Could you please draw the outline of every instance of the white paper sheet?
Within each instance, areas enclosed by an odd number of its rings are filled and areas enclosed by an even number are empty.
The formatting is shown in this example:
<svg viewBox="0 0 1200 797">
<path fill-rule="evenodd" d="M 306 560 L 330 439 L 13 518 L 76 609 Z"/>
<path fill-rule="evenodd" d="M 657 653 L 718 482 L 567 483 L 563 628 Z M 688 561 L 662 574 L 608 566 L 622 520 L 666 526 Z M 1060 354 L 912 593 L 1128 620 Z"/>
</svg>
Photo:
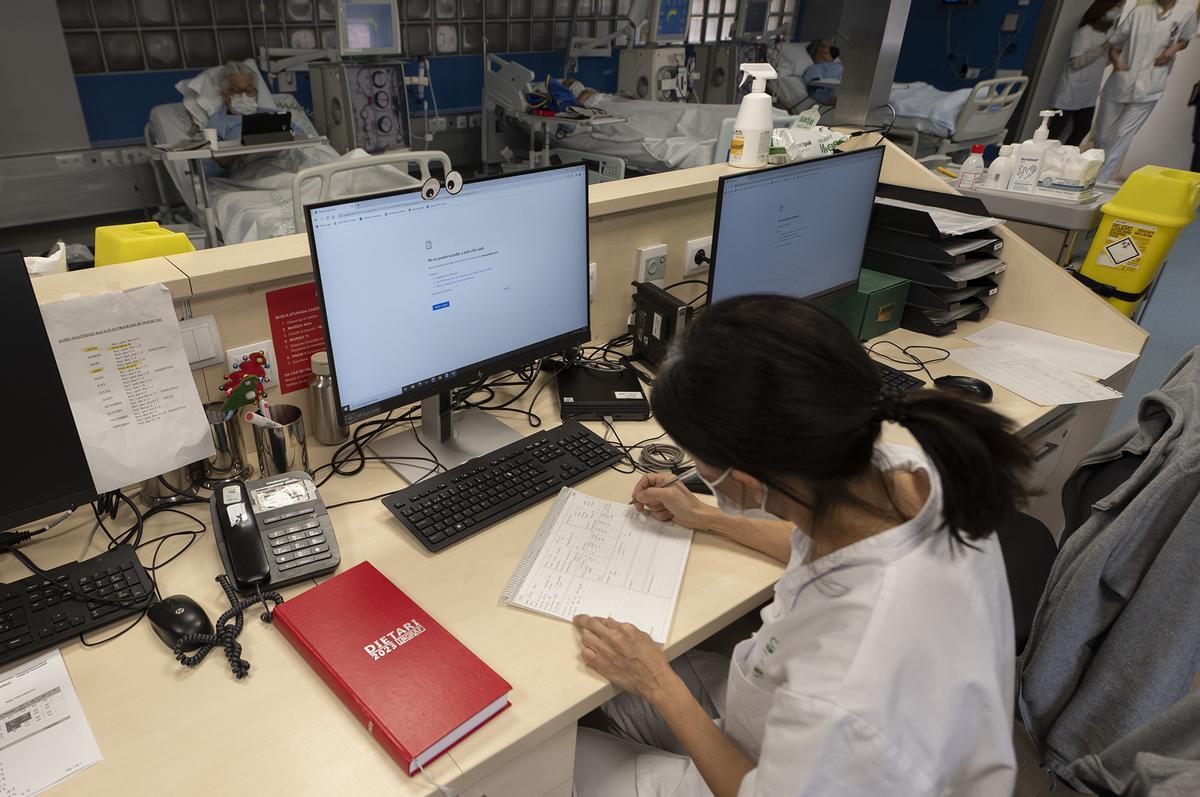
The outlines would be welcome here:
<svg viewBox="0 0 1200 797">
<path fill-rule="evenodd" d="M 1137 355 L 1119 351 L 1004 321 L 999 321 L 965 339 L 986 346 L 994 346 L 1012 344 L 1019 345 L 1042 360 L 1056 364 L 1068 369 L 1102 379 L 1108 378 L 1136 359 Z"/>
<path fill-rule="evenodd" d="M 125 292 L 112 292 L 42 305 L 43 318 L 97 491 L 112 491 L 205 458 L 214 453 L 209 427 L 189 366 L 168 288 L 159 283 Z"/>
<path fill-rule="evenodd" d="M 46 789 L 75 773 L 102 761 L 102 754 L 91 730 L 60 653 L 55 649 L 0 674 L 0 797 L 28 797 Z"/>
<path fill-rule="evenodd" d="M 1121 393 L 1053 363 L 1038 359 L 1033 353 L 1016 344 L 951 350 L 951 358 L 989 381 L 997 384 L 1041 406 L 1081 403 L 1122 398 Z"/>
<path fill-rule="evenodd" d="M 639 513 L 632 505 L 592 497 L 564 487 L 502 596 L 501 603 L 516 605 L 568 621 L 578 614 L 608 617 L 635 625 L 661 644 L 666 642 L 692 540 L 692 530 Z"/>
<path fill-rule="evenodd" d="M 875 197 L 875 203 L 924 211 L 928 213 L 942 235 L 951 236 L 964 234 L 988 229 L 1000 223 L 999 219 L 988 217 L 983 217 L 936 207 L 887 198 Z"/>
</svg>

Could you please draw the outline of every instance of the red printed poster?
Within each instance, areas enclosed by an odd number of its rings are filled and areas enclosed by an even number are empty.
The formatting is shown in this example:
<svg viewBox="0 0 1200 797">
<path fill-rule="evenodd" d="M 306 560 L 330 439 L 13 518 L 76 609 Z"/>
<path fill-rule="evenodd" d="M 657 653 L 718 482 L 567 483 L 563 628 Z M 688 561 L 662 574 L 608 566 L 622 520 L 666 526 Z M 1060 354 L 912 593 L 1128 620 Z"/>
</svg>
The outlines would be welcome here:
<svg viewBox="0 0 1200 797">
<path fill-rule="evenodd" d="M 311 378 L 310 362 L 312 354 L 326 349 L 320 310 L 314 282 L 266 292 L 266 300 L 273 343 L 278 363 L 274 364 L 277 373 L 272 375 L 283 394 L 306 388 Z"/>
</svg>

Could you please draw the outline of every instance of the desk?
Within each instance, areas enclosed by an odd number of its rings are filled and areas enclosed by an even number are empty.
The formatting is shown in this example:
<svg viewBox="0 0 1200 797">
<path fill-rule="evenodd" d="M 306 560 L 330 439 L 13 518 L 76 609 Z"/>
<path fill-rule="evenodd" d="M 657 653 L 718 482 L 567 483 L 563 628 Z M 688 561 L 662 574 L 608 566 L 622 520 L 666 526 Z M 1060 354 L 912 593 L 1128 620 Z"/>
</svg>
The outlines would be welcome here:
<svg viewBox="0 0 1200 797">
<path fill-rule="evenodd" d="M 252 608 L 240 640 L 253 670 L 244 682 L 235 681 L 219 651 L 195 670 L 178 666 L 145 621 L 128 634 L 96 650 L 72 643 L 62 651 L 105 761 L 72 777 L 51 791 L 56 794 L 214 794 L 234 790 L 258 794 L 345 794 L 436 795 L 434 787 L 421 777 L 406 777 L 275 629 L 261 623 Z M 612 696 L 615 690 L 581 665 L 575 631 L 567 623 L 498 604 L 499 595 L 550 505 L 546 501 L 440 554 L 427 554 L 375 499 L 331 510 L 345 568 L 368 559 L 513 685 L 513 706 L 429 768 L 430 776 L 470 797 L 569 797 L 577 719 Z M 695 536 L 667 649 L 672 658 L 767 599 L 782 567 L 764 556 L 704 532 Z M 214 578 L 221 568 L 210 533 L 157 575 L 162 594 L 190 594 L 214 617 L 227 607 Z M 91 524 L 86 510 L 64 522 L 56 532 L 24 549 L 39 565 L 52 566 L 78 556 Z M 404 485 L 384 463 L 369 463 L 362 475 L 333 478 L 321 491 L 327 504 L 369 497 Z M 998 387 L 992 406 L 1025 430 L 1034 430 L 1058 408 L 1038 407 Z M 609 470 L 579 485 L 588 494 L 624 501 L 637 477 Z M 150 519 L 143 535 L 146 540 L 188 526 L 183 518 L 168 514 Z M 616 422 L 622 439 L 628 444 L 659 432 L 656 423 Z M 959 338 L 934 339 L 899 330 L 886 337 L 900 344 L 965 345 Z M 548 425 L 558 422 L 553 390 L 545 390 L 535 408 Z M 7 582 L 27 575 L 9 556 L 0 560 L 0 577 Z M 523 418 L 505 413 L 497 416 L 524 433 L 532 432 Z M 965 372 L 952 362 L 930 366 L 936 375 Z M 312 463 L 327 462 L 331 449 L 313 446 Z M 884 438 L 903 442 L 905 431 L 888 424 Z M 308 588 L 305 584 L 282 591 L 287 599 Z M 207 507 L 197 506 L 188 509 L 208 522 Z M 981 325 L 963 324 L 965 335 Z"/>
<path fill-rule="evenodd" d="M 328 143 L 324 136 L 313 138 L 305 138 L 268 144 L 251 145 L 219 146 L 215 150 L 207 146 L 194 149 L 170 150 L 155 145 L 145 148 L 152 159 L 162 162 L 183 162 L 192 181 L 193 191 L 206 233 L 208 248 L 219 246 L 213 210 L 210 205 L 207 182 L 202 161 L 233 157 L 274 153 Z"/>
</svg>

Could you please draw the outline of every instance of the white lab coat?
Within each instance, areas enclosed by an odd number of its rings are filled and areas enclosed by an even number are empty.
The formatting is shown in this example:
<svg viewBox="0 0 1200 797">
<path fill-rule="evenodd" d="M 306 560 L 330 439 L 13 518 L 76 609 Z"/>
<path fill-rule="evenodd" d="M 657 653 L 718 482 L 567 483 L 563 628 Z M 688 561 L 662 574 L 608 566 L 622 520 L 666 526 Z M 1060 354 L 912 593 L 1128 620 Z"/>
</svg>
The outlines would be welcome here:
<svg viewBox="0 0 1200 797">
<path fill-rule="evenodd" d="M 1070 111 L 1095 107 L 1108 61 L 1107 56 L 1107 34 L 1089 25 L 1076 30 L 1072 38 L 1069 62 L 1059 80 L 1050 107 Z"/>
<path fill-rule="evenodd" d="M 1110 43 L 1115 47 L 1120 47 L 1122 58 L 1130 65 L 1127 71 L 1113 71 L 1104 87 L 1103 99 L 1123 103 L 1141 103 L 1157 101 L 1165 91 L 1167 80 L 1173 61 L 1161 66 L 1154 66 L 1153 62 L 1168 46 L 1180 41 L 1188 41 L 1196 35 L 1197 27 L 1195 0 L 1178 0 L 1171 10 L 1160 16 L 1160 8 L 1155 2 L 1137 6 L 1123 18 L 1109 36 Z"/>
<path fill-rule="evenodd" d="M 794 532 L 791 558 L 756 634 L 736 647 L 719 712 L 724 730 L 758 765 L 742 781 L 738 797 L 786 797 L 968 794 L 974 797 L 1010 797 L 1016 777 L 1012 733 L 1014 643 L 1010 600 L 1001 552 L 994 536 L 969 549 L 953 544 L 941 526 L 941 486 L 934 470 L 922 454 L 904 447 L 880 446 L 879 455 L 885 467 L 924 471 L 932 484 L 929 499 L 917 518 L 810 563 L 805 562 L 810 543 L 802 532 Z M 626 740 L 592 731 L 580 732 L 575 783 L 577 797 L 712 797 L 695 766 L 668 733 L 625 733 Z M 649 706 L 625 695 L 606 708 L 618 728 L 649 727 Z"/>
</svg>

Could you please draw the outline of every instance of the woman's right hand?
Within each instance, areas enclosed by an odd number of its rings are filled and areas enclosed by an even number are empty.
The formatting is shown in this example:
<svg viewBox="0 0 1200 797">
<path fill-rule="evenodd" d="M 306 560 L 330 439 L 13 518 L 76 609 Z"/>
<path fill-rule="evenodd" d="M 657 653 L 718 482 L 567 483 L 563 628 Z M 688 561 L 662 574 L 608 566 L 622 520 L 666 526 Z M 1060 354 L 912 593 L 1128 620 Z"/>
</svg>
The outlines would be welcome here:
<svg viewBox="0 0 1200 797">
<path fill-rule="evenodd" d="M 664 521 L 673 521 L 684 527 L 695 529 L 707 529 L 711 527 L 711 521 L 717 509 L 699 500 L 686 486 L 679 482 L 667 487 L 660 486 L 674 480 L 675 476 L 669 473 L 651 473 L 642 477 L 633 491 L 633 503 L 638 512 L 647 512 L 657 519 Z"/>
</svg>

